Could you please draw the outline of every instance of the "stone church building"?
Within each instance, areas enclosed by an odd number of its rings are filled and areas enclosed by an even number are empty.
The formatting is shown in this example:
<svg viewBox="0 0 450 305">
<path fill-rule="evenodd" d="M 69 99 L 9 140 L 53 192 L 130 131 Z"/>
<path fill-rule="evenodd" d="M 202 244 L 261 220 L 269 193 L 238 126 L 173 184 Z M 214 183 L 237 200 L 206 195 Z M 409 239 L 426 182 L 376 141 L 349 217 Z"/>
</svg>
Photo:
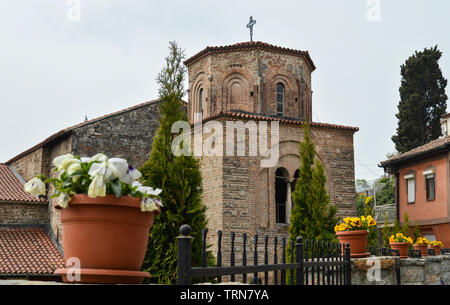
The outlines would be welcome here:
<svg viewBox="0 0 450 305">
<path fill-rule="evenodd" d="M 308 52 L 280 47 L 261 42 L 245 42 L 227 46 L 206 48 L 185 61 L 188 71 L 188 101 L 186 109 L 190 122 L 193 126 L 214 121 L 225 125 L 229 122 L 243 122 L 246 127 L 252 126 L 249 122 L 267 122 L 268 135 L 272 132 L 272 122 L 277 122 L 279 127 L 279 156 L 277 164 L 271 167 L 261 167 L 262 155 L 224 155 L 202 156 L 200 162 L 203 181 L 203 200 L 207 208 L 209 232 L 208 237 L 214 254 L 216 248 L 217 230 L 223 230 L 224 251 L 227 247 L 227 238 L 233 230 L 239 236 L 244 232 L 251 236 L 255 234 L 274 236 L 287 236 L 289 216 L 292 205 L 291 193 L 294 189 L 300 163 L 299 144 L 302 140 L 304 122 L 310 123 L 310 134 L 316 147 L 316 158 L 326 167 L 327 187 L 332 204 L 336 205 L 339 216 L 355 215 L 354 158 L 353 135 L 359 128 L 325 123 L 312 122 L 312 91 L 311 74 L 316 68 Z M 158 127 L 160 100 L 141 104 L 64 129 L 1 165 L 5 173 L 0 179 L 11 179 L 5 183 L 0 183 L 0 215 L 8 215 L 0 219 L 0 229 L 7 228 L 7 232 L 38 227 L 47 232 L 46 240 L 52 240 L 58 249 L 62 239 L 59 212 L 55 211 L 53 201 L 35 202 L 30 198 L 18 203 L 6 198 L 11 184 L 20 184 L 38 174 L 51 174 L 51 160 L 59 155 L 71 152 L 77 155 L 90 156 L 102 151 L 108 155 L 126 158 L 133 165 L 140 166 L 148 159 L 154 134 Z M 249 127 L 243 139 L 236 139 L 248 143 L 252 133 Z M 32 206 L 37 209 L 35 214 L 25 212 Z M 39 215 L 39 221 L 33 220 L 34 214 Z M 0 261 L 4 254 L 0 251 Z M 203 138 L 209 136 L 205 131 Z"/>
<path fill-rule="evenodd" d="M 201 162 L 204 192 L 204 202 L 208 208 L 207 215 L 209 222 L 209 241 L 215 250 L 217 230 L 222 230 L 224 237 L 228 237 L 231 231 L 236 232 L 239 237 L 244 231 L 250 236 L 257 234 L 273 236 L 286 236 L 292 202 L 291 194 L 294 189 L 300 163 L 299 152 L 299 145 L 303 137 L 303 126 L 306 121 L 310 124 L 310 134 L 315 145 L 317 159 L 325 166 L 327 180 L 327 187 L 331 201 L 338 209 L 338 216 L 356 215 L 354 176 L 354 156 L 353 135 L 359 128 L 324 123 L 312 122 L 312 93 L 311 74 L 316 68 L 308 52 L 280 47 L 261 42 L 245 42 L 232 45 L 219 47 L 208 47 L 185 61 L 189 77 L 188 115 L 192 124 L 196 123 L 200 114 L 204 124 L 211 120 L 220 121 L 224 127 L 227 121 L 256 122 L 263 121 L 279 123 L 279 157 L 277 165 L 269 168 L 260 166 L 261 155 L 253 156 L 214 156 L 202 157 Z M 247 131 L 244 141 L 248 143 L 250 130 Z M 228 239 L 224 238 L 225 246 Z"/>
</svg>

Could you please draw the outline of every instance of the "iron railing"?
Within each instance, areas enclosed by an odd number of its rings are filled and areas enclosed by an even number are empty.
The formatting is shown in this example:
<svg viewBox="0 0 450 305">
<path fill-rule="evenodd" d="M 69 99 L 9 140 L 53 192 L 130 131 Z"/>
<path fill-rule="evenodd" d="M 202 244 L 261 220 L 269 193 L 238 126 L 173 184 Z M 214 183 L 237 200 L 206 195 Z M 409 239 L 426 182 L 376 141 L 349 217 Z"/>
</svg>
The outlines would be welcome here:
<svg viewBox="0 0 450 305">
<path fill-rule="evenodd" d="M 222 231 L 218 231 L 217 238 L 217 266 L 213 267 L 206 266 L 206 244 L 207 230 L 203 231 L 202 263 L 202 267 L 192 267 L 192 239 L 190 235 L 191 229 L 187 224 L 180 227 L 181 236 L 177 237 L 178 247 L 178 271 L 177 284 L 182 285 L 191 284 L 193 279 L 200 279 L 202 283 L 210 279 L 221 282 L 223 276 L 230 276 L 231 281 L 236 281 L 236 275 L 241 275 L 242 283 L 247 283 L 247 275 L 253 274 L 250 284 L 262 284 L 262 280 L 258 276 L 260 272 L 264 274 L 264 284 L 269 284 L 269 277 L 271 283 L 284 285 L 288 282 L 297 285 L 351 285 L 351 272 L 350 247 L 348 243 L 344 248 L 340 243 L 335 243 L 303 239 L 299 237 L 290 242 L 290 262 L 287 261 L 286 237 L 281 238 L 281 259 L 279 263 L 278 242 L 278 237 L 273 237 L 273 244 L 272 263 L 269 265 L 269 236 L 265 235 L 263 240 L 264 254 L 264 264 L 258 264 L 258 234 L 253 237 L 254 244 L 253 265 L 247 265 L 247 233 L 242 233 L 242 265 L 236 266 L 236 257 L 235 244 L 236 234 L 231 231 L 230 238 L 229 266 L 223 266 L 222 235 Z"/>
</svg>

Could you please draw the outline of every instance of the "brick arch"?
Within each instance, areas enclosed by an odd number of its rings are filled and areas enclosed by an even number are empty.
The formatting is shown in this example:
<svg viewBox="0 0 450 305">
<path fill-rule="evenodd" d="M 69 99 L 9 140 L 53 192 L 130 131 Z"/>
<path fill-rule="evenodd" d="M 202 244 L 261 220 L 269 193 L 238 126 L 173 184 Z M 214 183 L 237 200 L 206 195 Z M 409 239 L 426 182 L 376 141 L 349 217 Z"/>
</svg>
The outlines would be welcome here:
<svg viewBox="0 0 450 305">
<path fill-rule="evenodd" d="M 208 92 L 206 84 L 207 84 L 206 80 L 206 73 L 202 71 L 197 74 L 194 79 L 192 84 L 191 99 L 193 101 L 191 111 L 191 117 L 193 118 L 194 113 L 199 112 L 200 112 L 201 108 L 200 104 L 199 103 L 199 93 L 201 88 L 203 88 L 203 97 L 206 102 L 206 97 L 208 97 Z M 208 113 L 208 110 L 204 115 L 205 117 Z M 208 107 L 205 108 L 208 109 Z"/>
<path fill-rule="evenodd" d="M 294 74 L 291 73 L 284 69 L 278 68 L 270 71 L 265 78 L 264 87 L 264 102 L 263 109 L 266 114 L 276 115 L 276 85 L 281 82 L 285 87 L 285 96 L 284 115 L 289 117 L 300 118 L 300 108 L 295 104 L 295 98 L 297 98 L 297 104 L 299 100 L 299 89 L 297 79 Z"/>
<path fill-rule="evenodd" d="M 219 93 L 218 100 L 222 101 L 222 110 L 228 111 L 231 110 L 242 110 L 252 112 L 256 109 L 255 100 L 250 96 L 250 92 L 253 91 L 253 78 L 248 71 L 242 68 L 234 68 L 228 70 L 224 72 L 218 77 L 217 81 L 221 89 Z M 241 91 L 238 96 L 234 96 L 233 90 L 238 88 L 234 88 L 233 86 L 239 87 Z"/>
<path fill-rule="evenodd" d="M 330 196 L 330 200 L 333 204 L 335 201 L 334 189 L 335 191 L 333 175 L 331 171 L 332 167 L 330 163 L 326 157 L 321 147 L 315 144 L 315 157 L 321 162 L 325 169 L 326 181 L 327 190 Z M 298 157 L 299 162 L 296 169 L 300 163 L 299 148 L 300 140 L 289 140 L 287 141 L 280 141 L 280 161 L 283 156 L 288 155 L 294 155 Z M 290 170 L 289 172 L 291 180 L 294 176 L 295 170 Z"/>
</svg>

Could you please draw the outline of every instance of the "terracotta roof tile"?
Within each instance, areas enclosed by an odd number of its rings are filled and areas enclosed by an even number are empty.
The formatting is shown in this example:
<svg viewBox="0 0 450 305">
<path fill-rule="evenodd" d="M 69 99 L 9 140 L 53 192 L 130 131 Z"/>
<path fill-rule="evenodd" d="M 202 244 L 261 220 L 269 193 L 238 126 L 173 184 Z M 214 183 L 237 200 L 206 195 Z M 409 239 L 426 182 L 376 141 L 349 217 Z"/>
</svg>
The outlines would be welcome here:
<svg viewBox="0 0 450 305">
<path fill-rule="evenodd" d="M 392 163 L 402 161 L 411 158 L 437 150 L 441 149 L 445 149 L 449 150 L 450 146 L 449 147 L 450 141 L 450 135 L 445 137 L 439 138 L 419 147 L 415 148 L 404 153 L 395 155 L 391 157 L 387 160 L 380 162 L 381 166 L 387 166 Z"/>
<path fill-rule="evenodd" d="M 39 203 L 46 203 L 48 199 L 44 198 L 37 198 L 32 196 L 24 191 L 24 186 L 23 184 L 14 173 L 8 166 L 4 164 L 0 164 L 0 201 L 4 202 Z"/>
<path fill-rule="evenodd" d="M 267 43 L 259 41 L 255 41 L 251 42 L 243 42 L 225 46 L 217 46 L 213 47 L 209 46 L 204 49 L 188 59 L 183 64 L 188 65 L 205 56 L 210 54 L 217 53 L 240 50 L 245 49 L 257 49 L 268 50 L 277 52 L 287 54 L 295 55 L 304 57 L 306 61 L 309 65 L 313 72 L 316 68 L 310 56 L 308 51 L 304 51 L 282 47 L 277 46 Z"/>
<path fill-rule="evenodd" d="M 6 227 L 0 227 L 0 275 L 47 275 L 52 274 L 58 268 L 65 268 L 64 258 L 45 229 L 41 228 L 28 228 Z"/>
<path fill-rule="evenodd" d="M 298 120 L 274 116 L 270 116 L 240 111 L 232 111 L 224 112 L 222 111 L 210 117 L 209 117 L 204 120 L 205 121 L 216 119 L 220 117 L 230 117 L 246 119 L 259 120 L 278 121 L 282 123 L 293 125 L 302 125 L 306 123 L 302 120 Z M 356 132 L 360 129 L 358 127 L 354 127 L 348 126 L 316 122 L 309 122 L 310 126 L 326 129 L 341 130 L 349 131 Z"/>
</svg>

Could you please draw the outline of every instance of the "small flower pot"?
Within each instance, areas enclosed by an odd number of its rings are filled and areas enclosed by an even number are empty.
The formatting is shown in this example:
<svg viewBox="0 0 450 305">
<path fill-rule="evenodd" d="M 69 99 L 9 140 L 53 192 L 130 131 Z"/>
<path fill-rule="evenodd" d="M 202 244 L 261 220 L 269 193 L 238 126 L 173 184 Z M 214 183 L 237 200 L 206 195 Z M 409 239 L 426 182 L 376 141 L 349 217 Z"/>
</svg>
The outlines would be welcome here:
<svg viewBox="0 0 450 305">
<path fill-rule="evenodd" d="M 414 246 L 413 244 L 413 249 L 416 250 L 420 250 L 421 256 L 424 257 L 424 256 L 428 256 L 427 249 L 427 245 L 419 245 L 415 244 Z"/>
<path fill-rule="evenodd" d="M 367 252 L 367 246 L 368 230 L 357 230 L 353 231 L 339 231 L 335 233 L 342 247 L 345 247 L 345 244 L 350 243 L 350 254 L 351 258 L 360 258 L 369 256 L 369 252 Z"/>
<path fill-rule="evenodd" d="M 153 224 L 154 215 L 159 213 L 159 210 L 152 212 L 142 212 L 140 208 L 141 199 L 135 197 L 127 196 L 122 196 L 118 198 L 113 195 L 108 195 L 103 197 L 91 198 L 83 194 L 72 195 L 69 205 L 66 209 L 54 208 L 61 210 L 61 219 L 62 225 L 64 258 L 66 263 L 66 268 L 56 270 L 55 274 L 61 275 L 64 282 L 72 281 L 78 270 L 79 278 L 73 283 L 111 283 L 130 284 L 142 283 L 143 279 L 151 275 L 147 272 L 142 272 L 141 269 L 147 248 L 149 231 Z M 79 264 L 76 271 L 73 265 L 74 257 Z"/>
<path fill-rule="evenodd" d="M 436 250 L 435 251 L 435 255 L 439 255 L 440 253 L 441 247 L 437 246 L 431 246 L 427 248 L 432 249 Z"/>
<path fill-rule="evenodd" d="M 400 255 L 400 258 L 408 258 L 409 243 L 405 242 L 393 242 L 395 243 L 390 243 L 391 249 L 396 250 L 398 250 Z"/>
</svg>

